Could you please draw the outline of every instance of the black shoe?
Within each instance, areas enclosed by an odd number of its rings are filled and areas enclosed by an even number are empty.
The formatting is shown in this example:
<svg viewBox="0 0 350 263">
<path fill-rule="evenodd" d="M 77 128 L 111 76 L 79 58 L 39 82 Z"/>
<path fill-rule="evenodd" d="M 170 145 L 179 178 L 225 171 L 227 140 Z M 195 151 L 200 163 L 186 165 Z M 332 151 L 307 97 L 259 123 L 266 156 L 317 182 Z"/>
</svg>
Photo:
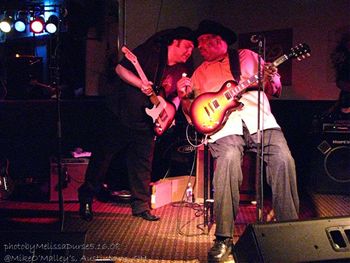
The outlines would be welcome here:
<svg viewBox="0 0 350 263">
<path fill-rule="evenodd" d="M 92 204 L 93 203 L 81 202 L 80 204 L 80 208 L 79 212 L 82 219 L 86 221 L 91 221 L 93 219 Z"/>
<path fill-rule="evenodd" d="M 138 217 L 140 217 L 145 220 L 150 221 L 157 221 L 161 218 L 160 217 L 153 215 L 148 211 L 145 211 L 137 214 L 133 214 L 133 216 Z"/>
<path fill-rule="evenodd" d="M 107 203 L 111 201 L 112 199 L 111 195 L 111 191 L 109 190 L 107 186 L 103 185 L 100 190 L 96 195 L 96 199 L 102 202 Z"/>
<path fill-rule="evenodd" d="M 231 238 L 227 238 L 223 240 L 220 240 L 216 239 L 212 248 L 209 250 L 208 255 L 208 262 L 223 262 L 229 258 L 227 257 L 231 254 L 232 250 L 232 244 L 233 246 L 232 240 Z"/>
</svg>

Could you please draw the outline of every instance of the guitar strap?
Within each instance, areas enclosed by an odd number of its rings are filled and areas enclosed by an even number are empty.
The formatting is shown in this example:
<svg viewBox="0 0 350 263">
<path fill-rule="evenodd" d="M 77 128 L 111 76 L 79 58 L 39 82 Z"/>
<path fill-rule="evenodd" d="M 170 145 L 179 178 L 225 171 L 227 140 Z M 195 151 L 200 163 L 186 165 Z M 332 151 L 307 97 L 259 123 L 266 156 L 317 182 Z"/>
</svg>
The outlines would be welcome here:
<svg viewBox="0 0 350 263">
<path fill-rule="evenodd" d="M 159 56 L 157 66 L 155 77 L 153 82 L 154 84 L 154 88 L 157 95 L 160 91 L 161 93 L 161 81 L 163 76 L 167 61 L 168 49 L 167 45 L 163 44 L 160 45 L 160 49 Z"/>
<path fill-rule="evenodd" d="M 240 82 L 240 78 L 241 74 L 240 65 L 239 54 L 237 50 L 235 49 L 229 49 L 228 54 L 229 52 L 229 56 L 230 68 L 231 72 L 234 77 L 235 81 L 238 83 Z M 257 90 L 257 88 L 255 87 L 248 87 L 245 91 L 247 92 L 253 90 Z M 237 96 L 240 97 L 241 94 Z"/>
<path fill-rule="evenodd" d="M 230 67 L 231 72 L 235 80 L 239 83 L 241 74 L 240 64 L 238 51 L 235 49 L 229 49 L 228 51 Z"/>
</svg>

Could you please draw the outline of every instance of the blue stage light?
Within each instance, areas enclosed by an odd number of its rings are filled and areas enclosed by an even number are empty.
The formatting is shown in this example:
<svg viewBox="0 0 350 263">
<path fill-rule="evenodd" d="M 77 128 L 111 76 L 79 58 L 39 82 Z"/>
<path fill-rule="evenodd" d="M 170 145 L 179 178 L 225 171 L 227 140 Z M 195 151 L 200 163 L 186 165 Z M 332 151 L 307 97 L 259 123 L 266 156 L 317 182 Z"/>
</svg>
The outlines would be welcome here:
<svg viewBox="0 0 350 263">
<path fill-rule="evenodd" d="M 16 31 L 20 32 L 24 32 L 26 29 L 26 24 L 24 20 L 20 19 L 18 20 L 16 20 L 14 24 L 14 27 Z"/>
<path fill-rule="evenodd" d="M 28 21 L 28 17 L 27 13 L 23 11 L 19 11 L 17 15 L 14 23 L 14 27 L 17 32 L 24 32 L 26 30 L 26 26 Z"/>
</svg>

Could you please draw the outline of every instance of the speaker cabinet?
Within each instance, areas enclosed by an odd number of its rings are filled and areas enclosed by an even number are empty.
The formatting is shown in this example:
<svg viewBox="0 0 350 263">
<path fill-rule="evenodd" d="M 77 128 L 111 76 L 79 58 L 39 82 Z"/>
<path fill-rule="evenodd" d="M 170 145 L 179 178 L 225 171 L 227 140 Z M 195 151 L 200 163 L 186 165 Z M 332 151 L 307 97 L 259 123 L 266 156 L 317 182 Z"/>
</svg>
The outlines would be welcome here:
<svg viewBox="0 0 350 263">
<path fill-rule="evenodd" d="M 83 262 L 84 249 L 86 236 L 86 232 L 15 232 L 0 232 L 1 258 L 5 262 Z"/>
<path fill-rule="evenodd" d="M 156 143 L 155 150 L 152 173 L 152 180 L 156 181 L 165 177 L 174 177 L 178 176 L 191 174 L 192 170 L 194 169 L 195 155 L 196 148 L 189 143 L 186 139 L 178 138 L 174 138 L 168 135 L 167 137 L 162 138 Z"/>
<path fill-rule="evenodd" d="M 85 173 L 90 159 L 84 158 L 76 158 L 78 159 L 70 158 L 66 158 L 62 160 L 62 192 L 64 201 L 78 201 L 78 189 L 83 182 L 85 178 Z M 50 201 L 58 201 L 58 172 L 57 163 L 55 160 L 51 160 L 51 165 L 50 188 Z"/>
<path fill-rule="evenodd" d="M 327 218 L 302 221 L 295 221 L 275 223 L 258 223 L 248 225 L 246 229 L 235 245 L 235 251 L 236 261 L 241 262 L 257 263 L 264 262 L 272 263 L 321 262 L 350 262 L 350 217 L 340 217 L 336 218 Z"/>
<path fill-rule="evenodd" d="M 341 194 L 350 194 L 350 132 L 331 131 L 324 131 L 314 143 L 311 169 L 312 175 L 312 188 L 318 193 Z"/>
</svg>

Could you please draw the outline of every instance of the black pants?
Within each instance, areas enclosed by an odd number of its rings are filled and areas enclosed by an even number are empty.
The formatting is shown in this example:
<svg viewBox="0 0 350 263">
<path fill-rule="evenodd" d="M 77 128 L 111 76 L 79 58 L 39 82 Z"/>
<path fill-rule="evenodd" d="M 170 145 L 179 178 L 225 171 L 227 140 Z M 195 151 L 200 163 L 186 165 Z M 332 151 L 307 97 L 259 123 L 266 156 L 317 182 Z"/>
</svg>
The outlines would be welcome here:
<svg viewBox="0 0 350 263">
<path fill-rule="evenodd" d="M 111 162 L 115 154 L 125 154 L 129 182 L 131 193 L 131 205 L 133 214 L 139 213 L 150 210 L 150 192 L 149 185 L 151 181 L 151 173 L 154 149 L 154 135 L 151 130 L 143 131 L 137 131 L 122 125 L 111 112 L 105 119 L 104 131 L 101 133 L 101 137 L 96 144 L 92 153 L 85 177 L 85 181 L 78 190 L 80 202 L 92 202 L 94 197 L 99 191 L 104 181 Z"/>
</svg>

